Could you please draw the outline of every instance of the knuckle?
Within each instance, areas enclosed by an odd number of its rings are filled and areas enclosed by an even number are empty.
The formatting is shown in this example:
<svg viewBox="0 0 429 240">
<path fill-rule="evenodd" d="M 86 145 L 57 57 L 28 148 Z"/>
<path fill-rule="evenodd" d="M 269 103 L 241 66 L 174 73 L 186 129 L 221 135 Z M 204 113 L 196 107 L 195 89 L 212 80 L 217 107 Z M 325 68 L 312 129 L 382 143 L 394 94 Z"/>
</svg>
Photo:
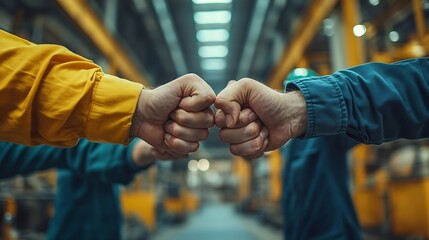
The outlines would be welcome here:
<svg viewBox="0 0 429 240">
<path fill-rule="evenodd" d="M 263 146 L 263 142 L 265 141 L 261 140 L 263 139 L 259 137 L 257 138 L 256 138 L 252 145 L 253 145 L 252 148 L 253 149 L 258 150 L 256 151 L 261 151 Z"/>
<path fill-rule="evenodd" d="M 238 151 L 236 146 L 235 145 L 231 145 L 230 147 L 230 151 L 233 155 L 240 156 L 239 151 Z"/>
<path fill-rule="evenodd" d="M 257 135 L 259 132 L 259 125 L 255 123 L 253 123 L 249 124 L 246 128 L 246 136 L 252 137 Z"/>
</svg>

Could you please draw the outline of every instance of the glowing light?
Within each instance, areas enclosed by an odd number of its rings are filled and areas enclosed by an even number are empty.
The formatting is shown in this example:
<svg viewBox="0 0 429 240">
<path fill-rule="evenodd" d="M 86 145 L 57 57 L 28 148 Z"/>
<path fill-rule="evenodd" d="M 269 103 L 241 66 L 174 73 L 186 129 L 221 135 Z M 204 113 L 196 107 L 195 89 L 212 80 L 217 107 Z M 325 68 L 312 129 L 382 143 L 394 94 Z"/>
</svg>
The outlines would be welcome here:
<svg viewBox="0 0 429 240">
<path fill-rule="evenodd" d="M 219 59 L 203 59 L 201 63 L 201 65 L 202 69 L 207 70 L 222 70 L 226 68 L 226 63 L 225 59 L 217 58 Z"/>
<path fill-rule="evenodd" d="M 219 3 L 230 3 L 233 1 L 231 0 L 193 0 L 193 3 L 196 4 L 212 4 L 216 3 L 214 4 Z"/>
<path fill-rule="evenodd" d="M 220 42 L 227 41 L 229 38 L 229 33 L 227 30 L 223 29 L 211 29 L 209 30 L 199 30 L 197 33 L 197 40 L 200 42 Z"/>
<path fill-rule="evenodd" d="M 196 172 L 197 171 L 199 167 L 198 166 L 198 161 L 196 160 L 190 160 L 188 163 L 188 169 L 193 172 Z"/>
<path fill-rule="evenodd" d="M 359 24 L 360 25 L 355 25 L 353 28 L 353 32 L 355 36 L 359 37 L 363 36 L 366 32 L 366 28 L 365 25 Z"/>
<path fill-rule="evenodd" d="M 200 159 L 198 162 L 198 169 L 202 171 L 207 171 L 209 168 L 210 164 L 208 160 L 206 159 Z"/>
<path fill-rule="evenodd" d="M 230 22 L 231 18 L 231 12 L 229 11 L 199 11 L 201 12 L 196 12 L 194 15 L 194 21 L 198 24 L 225 24 Z"/>
<path fill-rule="evenodd" d="M 398 42 L 400 38 L 400 36 L 398 32 L 396 31 L 391 31 L 389 34 L 389 39 L 393 42 Z"/>
<path fill-rule="evenodd" d="M 222 45 L 217 45 L 215 46 L 204 46 L 200 47 L 198 52 L 201 58 L 218 58 L 227 56 L 228 52 L 228 48 L 226 46 Z"/>
</svg>

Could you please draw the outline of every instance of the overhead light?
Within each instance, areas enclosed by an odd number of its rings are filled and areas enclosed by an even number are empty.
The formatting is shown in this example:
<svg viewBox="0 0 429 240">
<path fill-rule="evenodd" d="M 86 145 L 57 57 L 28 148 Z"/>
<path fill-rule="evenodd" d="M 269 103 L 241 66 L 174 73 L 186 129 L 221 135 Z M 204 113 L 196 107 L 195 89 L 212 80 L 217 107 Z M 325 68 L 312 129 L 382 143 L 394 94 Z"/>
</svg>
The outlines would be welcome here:
<svg viewBox="0 0 429 240">
<path fill-rule="evenodd" d="M 217 59 L 203 59 L 201 63 L 201 65 L 202 69 L 207 70 L 222 70 L 226 68 L 226 63 L 225 59 L 219 58 Z"/>
<path fill-rule="evenodd" d="M 233 1 L 231 0 L 193 0 L 193 3 L 198 4 L 206 4 L 221 3 L 230 3 Z"/>
<path fill-rule="evenodd" d="M 227 30 L 223 29 L 212 29 L 210 30 L 199 30 L 197 33 L 197 40 L 200 42 L 220 42 L 227 41 L 229 38 L 229 33 Z"/>
<path fill-rule="evenodd" d="M 199 11 L 194 14 L 194 21 L 198 24 L 222 24 L 229 23 L 231 19 L 231 12 L 229 11 Z"/>
<path fill-rule="evenodd" d="M 200 47 L 198 52 L 201 58 L 219 58 L 227 56 L 228 52 L 228 48 L 226 46 L 222 45 L 217 45 L 215 46 L 204 46 Z"/>
<path fill-rule="evenodd" d="M 356 24 L 353 28 L 353 32 L 355 36 L 359 37 L 363 36 L 366 32 L 366 28 L 365 25 L 359 24 L 357 26 Z"/>
<path fill-rule="evenodd" d="M 396 31 L 391 31 L 389 34 L 389 39 L 393 42 L 398 42 L 400 38 L 400 36 L 398 32 Z"/>
<path fill-rule="evenodd" d="M 369 0 L 369 2 L 372 6 L 376 6 L 380 3 L 379 0 Z"/>
</svg>

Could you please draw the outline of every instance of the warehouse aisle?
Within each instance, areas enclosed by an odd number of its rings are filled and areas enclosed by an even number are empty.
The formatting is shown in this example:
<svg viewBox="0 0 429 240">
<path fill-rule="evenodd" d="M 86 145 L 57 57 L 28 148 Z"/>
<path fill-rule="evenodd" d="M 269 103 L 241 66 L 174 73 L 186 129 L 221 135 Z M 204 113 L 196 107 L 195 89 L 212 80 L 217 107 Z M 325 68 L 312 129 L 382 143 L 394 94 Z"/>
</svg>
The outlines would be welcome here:
<svg viewBox="0 0 429 240">
<path fill-rule="evenodd" d="M 201 239 L 208 240 L 264 240 L 262 239 L 278 240 L 282 239 L 281 231 L 261 224 L 257 220 L 250 216 L 241 215 L 235 212 L 233 205 L 219 204 L 214 204 L 210 205 L 207 205 L 198 212 L 190 216 L 185 224 L 166 226 L 155 233 L 151 239 L 156 240 L 197 240 Z"/>
</svg>

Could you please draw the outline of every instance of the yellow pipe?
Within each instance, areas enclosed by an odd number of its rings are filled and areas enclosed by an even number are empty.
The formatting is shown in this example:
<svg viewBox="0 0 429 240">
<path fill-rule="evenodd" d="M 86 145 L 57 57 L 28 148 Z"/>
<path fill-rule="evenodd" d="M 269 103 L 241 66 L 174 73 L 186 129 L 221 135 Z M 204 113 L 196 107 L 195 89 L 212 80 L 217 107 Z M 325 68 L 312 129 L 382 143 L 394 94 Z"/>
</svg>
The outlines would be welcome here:
<svg viewBox="0 0 429 240">
<path fill-rule="evenodd" d="M 415 19 L 416 26 L 417 30 L 417 35 L 419 42 L 422 42 L 425 34 L 425 21 L 424 12 L 422 8 L 422 4 L 420 0 L 413 0 L 413 8 Z"/>
<path fill-rule="evenodd" d="M 302 57 L 304 52 L 317 32 L 323 20 L 332 10 L 338 1 L 339 0 L 312 0 L 309 6 L 310 6 L 305 15 L 300 21 L 295 32 L 291 42 L 285 49 L 280 60 L 273 70 L 268 84 L 273 88 L 281 88 L 283 82 L 286 76 Z"/>
<path fill-rule="evenodd" d="M 355 66 L 363 63 L 363 44 L 361 39 L 357 37 L 353 34 L 353 27 L 359 23 L 358 8 L 358 4 L 356 0 L 342 0 L 342 8 L 344 24 L 345 44 L 345 48 L 347 64 L 348 67 Z"/>
<path fill-rule="evenodd" d="M 146 85 L 150 85 L 149 83 L 133 62 L 127 55 L 121 46 L 107 30 L 103 24 L 90 7 L 86 3 L 84 0 L 56 0 L 59 4 L 74 21 L 89 37 L 108 59 L 112 65 L 116 66 L 119 71 L 128 79 Z"/>
</svg>

